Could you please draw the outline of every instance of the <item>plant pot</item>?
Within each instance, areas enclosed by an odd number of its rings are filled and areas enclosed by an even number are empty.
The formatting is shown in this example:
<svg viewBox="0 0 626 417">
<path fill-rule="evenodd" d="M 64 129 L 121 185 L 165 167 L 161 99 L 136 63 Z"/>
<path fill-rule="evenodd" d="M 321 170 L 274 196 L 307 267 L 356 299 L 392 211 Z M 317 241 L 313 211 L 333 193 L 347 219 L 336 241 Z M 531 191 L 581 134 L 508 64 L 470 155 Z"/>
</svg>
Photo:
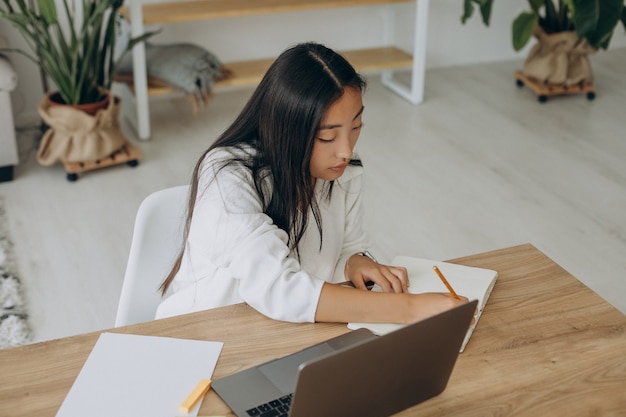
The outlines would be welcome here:
<svg viewBox="0 0 626 417">
<path fill-rule="evenodd" d="M 50 127 L 43 136 L 40 143 L 37 156 L 38 162 L 43 165 L 52 165 L 57 162 L 66 163 L 83 163 L 95 161 L 108 156 L 123 147 L 126 141 L 120 129 L 118 120 L 121 101 L 119 97 L 114 97 L 109 93 L 104 103 L 104 107 L 98 110 L 90 110 L 93 114 L 87 112 L 72 105 L 62 105 L 55 102 L 47 95 L 40 101 L 38 110 L 45 123 Z"/>
<path fill-rule="evenodd" d="M 59 92 L 52 92 L 47 94 L 45 98 L 47 102 L 48 107 L 61 106 L 69 106 L 76 109 L 84 112 L 90 115 L 94 115 L 98 112 L 96 111 L 106 108 L 109 102 L 110 96 L 108 93 L 102 100 L 93 103 L 75 104 L 71 104 L 69 105 L 65 104 Z"/>
<path fill-rule="evenodd" d="M 575 31 L 566 31 L 547 34 L 538 25 L 534 32 L 537 42 L 530 51 L 524 63 L 522 72 L 524 76 L 540 83 L 570 87 L 568 86 L 593 84 L 593 77 L 588 55 L 596 51 L 586 41 L 578 38 Z"/>
</svg>

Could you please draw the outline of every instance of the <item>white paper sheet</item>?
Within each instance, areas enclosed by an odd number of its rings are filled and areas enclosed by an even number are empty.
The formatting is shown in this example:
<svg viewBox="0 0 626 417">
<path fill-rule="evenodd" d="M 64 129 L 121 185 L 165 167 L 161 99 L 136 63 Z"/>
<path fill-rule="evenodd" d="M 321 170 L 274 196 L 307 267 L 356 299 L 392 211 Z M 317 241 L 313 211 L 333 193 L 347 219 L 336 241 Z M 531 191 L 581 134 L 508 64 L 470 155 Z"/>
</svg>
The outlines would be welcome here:
<svg viewBox="0 0 626 417">
<path fill-rule="evenodd" d="M 180 405 L 201 379 L 211 379 L 224 343 L 163 337 L 107 333 L 102 333 L 70 390 L 56 416 L 61 417 L 135 417 L 139 416 L 166 417 L 185 415 L 179 409 Z M 188 415 L 196 417 L 202 401 L 199 401 Z"/>
</svg>

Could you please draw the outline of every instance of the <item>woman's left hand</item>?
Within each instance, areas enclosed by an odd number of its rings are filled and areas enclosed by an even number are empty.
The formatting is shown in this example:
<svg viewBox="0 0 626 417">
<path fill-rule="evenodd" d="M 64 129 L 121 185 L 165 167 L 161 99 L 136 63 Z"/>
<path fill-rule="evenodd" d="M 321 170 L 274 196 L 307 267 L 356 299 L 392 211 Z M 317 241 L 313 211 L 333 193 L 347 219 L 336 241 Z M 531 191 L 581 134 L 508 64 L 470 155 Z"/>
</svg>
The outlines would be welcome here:
<svg viewBox="0 0 626 417">
<path fill-rule="evenodd" d="M 347 279 L 357 288 L 362 289 L 366 289 L 366 284 L 369 280 L 380 286 L 383 292 L 405 293 L 408 292 L 408 274 L 406 268 L 381 264 L 375 262 L 368 257 L 355 254 L 350 257 L 347 262 L 345 271 Z"/>
</svg>

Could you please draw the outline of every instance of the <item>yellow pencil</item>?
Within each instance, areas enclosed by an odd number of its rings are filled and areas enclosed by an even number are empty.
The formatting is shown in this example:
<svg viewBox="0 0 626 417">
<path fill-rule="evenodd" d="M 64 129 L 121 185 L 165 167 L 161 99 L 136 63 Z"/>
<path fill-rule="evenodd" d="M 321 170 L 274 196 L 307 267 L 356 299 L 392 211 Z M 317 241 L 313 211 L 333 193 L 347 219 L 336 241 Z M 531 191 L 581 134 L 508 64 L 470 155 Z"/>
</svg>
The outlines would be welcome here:
<svg viewBox="0 0 626 417">
<path fill-rule="evenodd" d="M 457 299 L 461 299 L 459 297 L 447 280 L 436 265 L 433 268 L 441 280 L 447 288 L 453 297 Z"/>
<path fill-rule="evenodd" d="M 194 389 L 187 397 L 179 407 L 181 412 L 188 414 L 197 402 L 206 394 L 209 389 L 211 385 L 211 380 L 206 379 L 202 379 Z"/>
</svg>

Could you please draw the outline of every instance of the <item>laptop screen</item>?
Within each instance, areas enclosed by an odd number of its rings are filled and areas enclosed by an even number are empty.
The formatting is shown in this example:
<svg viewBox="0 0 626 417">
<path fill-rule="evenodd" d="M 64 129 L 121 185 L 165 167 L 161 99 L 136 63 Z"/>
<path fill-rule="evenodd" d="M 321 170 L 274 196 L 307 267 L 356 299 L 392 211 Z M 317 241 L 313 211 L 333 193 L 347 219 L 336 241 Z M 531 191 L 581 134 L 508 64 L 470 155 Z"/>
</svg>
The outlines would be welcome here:
<svg viewBox="0 0 626 417">
<path fill-rule="evenodd" d="M 380 417 L 393 414 L 440 394 L 445 389 L 459 354 L 459 350 L 476 308 L 476 300 L 432 317 L 407 326 L 382 336 L 375 336 L 365 329 L 350 332 L 302 351 L 234 374 L 214 381 L 212 387 L 238 416 L 266 415 L 297 417 L 341 416 L 356 415 L 363 417 Z M 290 382 L 295 379 L 287 375 L 296 372 L 295 389 Z M 280 376 L 280 372 L 285 372 L 287 376 Z"/>
</svg>

